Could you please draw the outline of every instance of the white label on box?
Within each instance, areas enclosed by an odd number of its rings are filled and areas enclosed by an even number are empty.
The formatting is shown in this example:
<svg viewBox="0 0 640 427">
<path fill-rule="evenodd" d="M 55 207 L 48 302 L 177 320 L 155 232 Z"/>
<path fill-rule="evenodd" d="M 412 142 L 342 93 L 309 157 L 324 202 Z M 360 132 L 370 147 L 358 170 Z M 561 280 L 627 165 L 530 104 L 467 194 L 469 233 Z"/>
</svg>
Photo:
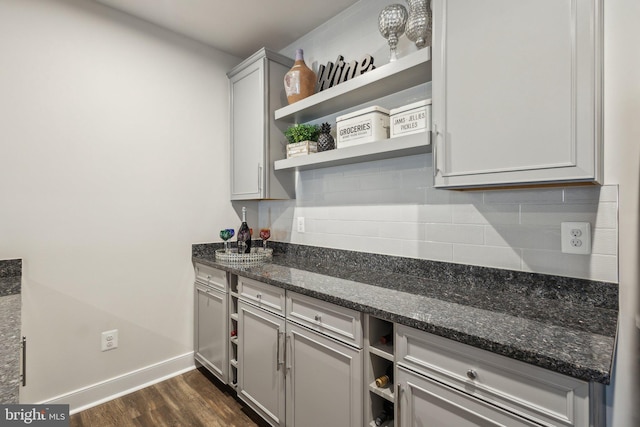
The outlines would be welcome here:
<svg viewBox="0 0 640 427">
<path fill-rule="evenodd" d="M 348 141 L 356 139 L 364 138 L 372 136 L 372 119 L 369 118 L 355 123 L 348 126 L 340 128 L 339 135 L 340 141 Z"/>
<path fill-rule="evenodd" d="M 414 133 L 418 131 L 426 129 L 426 112 L 424 108 L 416 110 L 411 110 L 405 113 L 392 116 L 392 135 L 395 136 L 410 133 Z"/>
</svg>

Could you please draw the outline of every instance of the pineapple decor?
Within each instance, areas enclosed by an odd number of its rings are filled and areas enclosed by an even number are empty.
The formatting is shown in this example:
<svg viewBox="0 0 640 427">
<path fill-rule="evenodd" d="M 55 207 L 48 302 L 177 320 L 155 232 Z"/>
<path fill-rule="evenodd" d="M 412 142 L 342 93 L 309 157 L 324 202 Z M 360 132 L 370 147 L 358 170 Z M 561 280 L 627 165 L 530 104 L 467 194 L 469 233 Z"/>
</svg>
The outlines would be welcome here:
<svg viewBox="0 0 640 427">
<path fill-rule="evenodd" d="M 331 125 L 328 123 L 322 123 L 321 128 L 317 143 L 317 148 L 318 152 L 330 150 L 335 149 L 335 143 L 334 139 L 330 133 L 331 129 Z"/>
</svg>

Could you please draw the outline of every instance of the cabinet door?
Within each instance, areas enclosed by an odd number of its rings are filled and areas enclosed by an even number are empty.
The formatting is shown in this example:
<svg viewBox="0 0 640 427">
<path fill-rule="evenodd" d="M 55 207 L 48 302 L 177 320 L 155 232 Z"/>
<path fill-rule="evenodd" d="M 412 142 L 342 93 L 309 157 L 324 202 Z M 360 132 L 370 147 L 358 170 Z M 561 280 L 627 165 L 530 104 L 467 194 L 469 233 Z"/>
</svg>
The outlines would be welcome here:
<svg viewBox="0 0 640 427">
<path fill-rule="evenodd" d="M 275 315 L 239 300 L 238 307 L 238 396 L 273 426 L 284 426 L 285 414 L 285 383 L 283 361 L 285 323 L 283 318 Z"/>
<path fill-rule="evenodd" d="M 601 52 L 602 25 L 600 0 L 550 0 L 528 1 L 498 0 L 434 0 L 433 87 L 434 167 L 436 172 L 435 185 L 439 187 L 457 187 L 573 181 L 597 181 L 601 179 Z"/>
<path fill-rule="evenodd" d="M 397 370 L 397 410 L 399 414 L 399 420 L 395 424 L 400 427 L 418 427 L 422 426 L 437 427 L 476 427 L 480 426 L 533 427 L 538 425 L 453 389 L 429 378 L 417 375 L 400 367 Z"/>
<path fill-rule="evenodd" d="M 308 330 L 300 326 L 287 322 L 286 362 L 287 366 L 287 427 L 362 426 L 363 412 L 362 351 L 330 339 L 325 336 Z"/>
<path fill-rule="evenodd" d="M 225 294 L 198 284 L 196 288 L 195 325 L 195 359 L 222 381 L 227 382 L 228 361 L 227 344 L 227 298 Z"/>
<path fill-rule="evenodd" d="M 259 59 L 232 77 L 230 81 L 231 93 L 231 200 L 257 199 L 265 197 L 263 184 L 264 176 L 266 128 L 265 117 L 265 59 Z"/>
</svg>

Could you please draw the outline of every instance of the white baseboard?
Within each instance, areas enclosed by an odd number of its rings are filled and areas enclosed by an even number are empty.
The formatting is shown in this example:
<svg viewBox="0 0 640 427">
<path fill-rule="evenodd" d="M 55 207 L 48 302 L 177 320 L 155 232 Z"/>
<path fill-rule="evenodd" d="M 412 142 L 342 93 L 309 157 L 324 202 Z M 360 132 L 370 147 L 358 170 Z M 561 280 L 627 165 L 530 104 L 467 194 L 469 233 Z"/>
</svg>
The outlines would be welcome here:
<svg viewBox="0 0 640 427">
<path fill-rule="evenodd" d="M 70 415 L 114 399 L 191 370 L 195 368 L 194 353 L 189 352 L 112 378 L 44 401 L 38 404 L 70 404 Z"/>
</svg>

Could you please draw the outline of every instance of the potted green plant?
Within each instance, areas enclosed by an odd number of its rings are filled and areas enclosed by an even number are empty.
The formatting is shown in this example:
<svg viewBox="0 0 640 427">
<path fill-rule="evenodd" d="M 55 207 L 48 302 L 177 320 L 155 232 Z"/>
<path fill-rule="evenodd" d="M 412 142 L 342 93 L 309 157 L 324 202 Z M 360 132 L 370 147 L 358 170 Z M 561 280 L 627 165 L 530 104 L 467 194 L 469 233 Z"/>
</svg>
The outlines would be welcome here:
<svg viewBox="0 0 640 427">
<path fill-rule="evenodd" d="M 317 152 L 317 142 L 320 132 L 320 128 L 318 125 L 308 124 L 295 124 L 287 128 L 285 132 L 285 136 L 287 140 L 287 158 L 290 158 Z"/>
</svg>

